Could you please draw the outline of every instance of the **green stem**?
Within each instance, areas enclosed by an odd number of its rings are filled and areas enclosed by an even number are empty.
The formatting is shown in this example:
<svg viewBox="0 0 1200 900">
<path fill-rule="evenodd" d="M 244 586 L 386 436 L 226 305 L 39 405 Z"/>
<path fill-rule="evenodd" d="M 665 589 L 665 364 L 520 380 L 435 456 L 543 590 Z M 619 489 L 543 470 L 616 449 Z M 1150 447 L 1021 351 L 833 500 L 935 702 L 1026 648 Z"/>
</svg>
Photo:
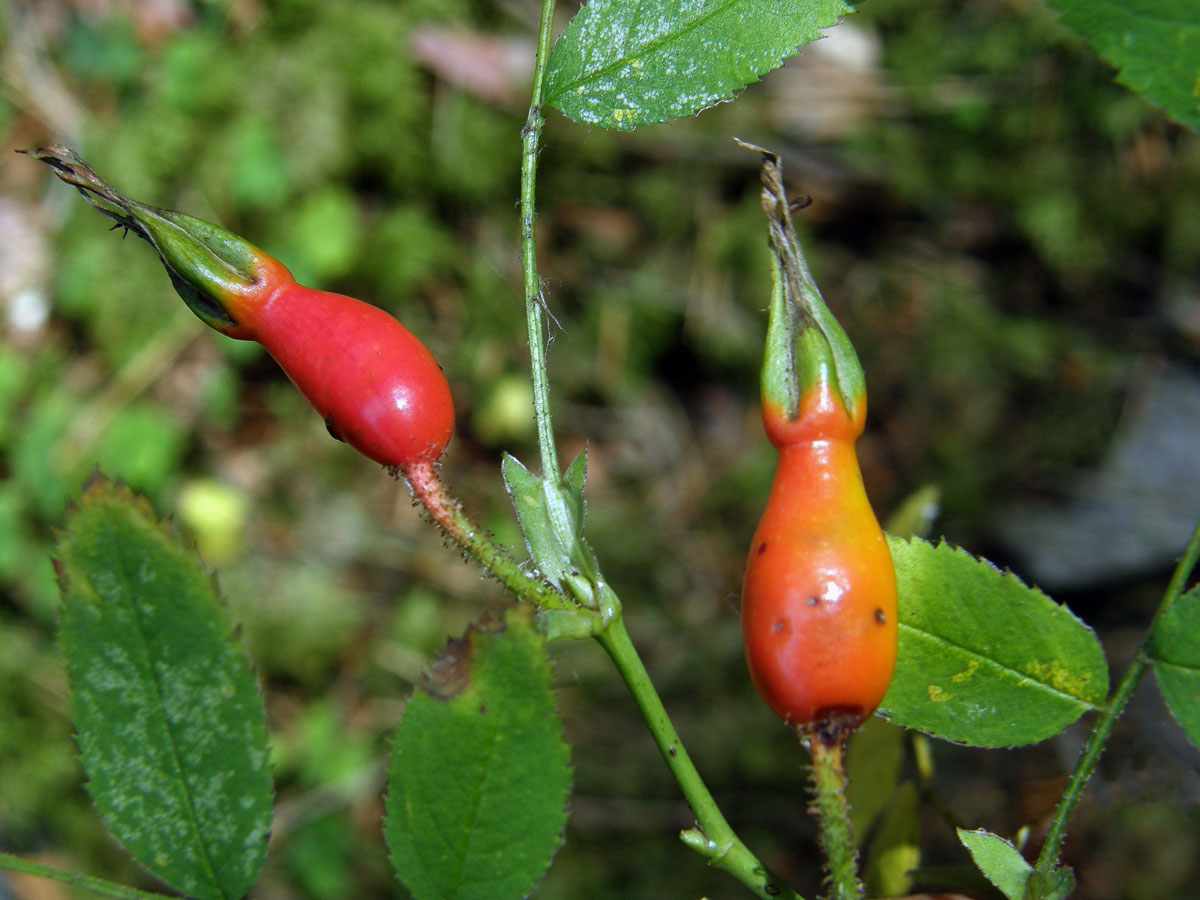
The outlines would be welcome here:
<svg viewBox="0 0 1200 900">
<path fill-rule="evenodd" d="M 467 516 L 458 500 L 450 495 L 437 473 L 435 462 L 425 460 L 403 469 L 402 473 L 408 482 L 413 494 L 434 521 L 449 538 L 514 594 L 543 610 L 567 610 L 581 617 L 595 618 L 595 632 L 601 628 L 598 614 L 581 608 L 565 595 L 525 572 L 501 545 Z"/>
<path fill-rule="evenodd" d="M 1035 866 L 1035 875 L 1040 883 L 1048 883 L 1058 865 L 1065 834 L 1066 824 L 1095 768 L 1115 724 L 1144 674 L 1150 663 L 1147 647 L 1159 622 L 1179 599 L 1200 557 L 1200 524 L 1198 524 L 1189 544 L 1175 570 L 1161 604 L 1135 655 L 1106 708 L 1102 713 L 1081 753 L 1075 769 L 1054 814 L 1044 843 Z"/>
<path fill-rule="evenodd" d="M 170 900 L 166 895 L 143 891 L 92 876 L 48 866 L 5 853 L 0 853 L 0 868 L 47 879 L 121 900 Z"/>
<path fill-rule="evenodd" d="M 845 734 L 838 734 L 827 740 L 818 734 L 801 738 L 811 754 L 811 779 L 813 794 L 810 810 L 818 820 L 819 839 L 826 859 L 829 882 L 828 900 L 857 900 L 862 897 L 862 888 L 858 879 L 857 852 L 846 792 L 847 777 L 844 765 Z"/>
<path fill-rule="evenodd" d="M 544 122 L 542 103 L 545 75 L 551 46 L 555 0 L 543 0 L 531 100 L 526 123 L 522 131 L 521 200 L 521 242 L 525 305 L 536 418 L 543 477 L 556 479 L 559 473 L 557 453 L 551 419 L 543 317 L 544 301 L 537 263 L 535 239 L 535 190 L 540 137 Z"/>
<path fill-rule="evenodd" d="M 628 686 L 668 767 L 678 783 L 696 818 L 697 828 L 683 832 L 681 837 L 690 847 L 708 858 L 711 865 L 733 876 L 765 900 L 803 900 L 764 866 L 742 842 L 728 824 L 691 760 L 672 723 L 629 636 L 622 617 L 618 614 L 597 638 L 611 658 Z"/>
<path fill-rule="evenodd" d="M 690 760 L 631 641 L 614 597 L 611 602 L 601 604 L 610 620 L 597 636 L 629 687 L 668 766 L 696 815 L 699 828 L 683 832 L 683 841 L 710 859 L 710 863 L 734 876 L 766 900 L 783 897 L 789 900 L 802 900 L 776 876 L 767 871 L 732 831 Z M 521 197 L 521 239 L 524 292 L 535 411 L 544 483 L 557 489 L 561 478 L 550 410 L 544 324 L 545 302 L 537 266 L 535 221 L 536 217 L 535 191 L 540 137 L 545 120 L 542 113 L 544 82 L 551 45 L 555 0 L 543 0 L 530 108 L 522 134 Z"/>
</svg>

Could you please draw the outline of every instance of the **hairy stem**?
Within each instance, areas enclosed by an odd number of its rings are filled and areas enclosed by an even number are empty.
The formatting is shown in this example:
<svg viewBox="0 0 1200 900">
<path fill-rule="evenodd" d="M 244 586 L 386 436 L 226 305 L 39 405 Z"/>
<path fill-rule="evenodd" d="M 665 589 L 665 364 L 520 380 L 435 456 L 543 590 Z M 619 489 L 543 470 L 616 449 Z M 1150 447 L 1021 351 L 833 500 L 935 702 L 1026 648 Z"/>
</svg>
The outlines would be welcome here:
<svg viewBox="0 0 1200 900">
<path fill-rule="evenodd" d="M 1046 882 L 1058 866 L 1065 835 L 1066 824 L 1095 768 L 1115 724 L 1144 674 L 1150 663 L 1146 650 L 1158 623 L 1179 599 L 1200 557 L 1200 525 L 1199 523 L 1188 545 L 1174 572 L 1161 604 L 1132 661 L 1117 687 L 1107 707 L 1100 716 L 1080 755 L 1076 767 L 1057 807 L 1035 867 L 1035 873 L 1041 882 Z"/>
<path fill-rule="evenodd" d="M 618 615 L 597 638 L 609 655 L 628 686 L 668 767 L 678 783 L 696 818 L 697 828 L 682 833 L 681 837 L 686 844 L 709 859 L 709 864 L 729 874 L 766 900 L 773 898 L 803 900 L 766 868 L 741 841 L 727 822 L 691 760 L 674 727 L 629 636 L 622 617 Z"/>
<path fill-rule="evenodd" d="M 560 592 L 525 572 L 501 545 L 467 516 L 460 502 L 450 494 L 438 475 L 435 462 L 424 460 L 401 470 L 413 494 L 446 536 L 513 593 L 540 609 L 553 610 L 568 610 L 581 616 L 594 615 Z"/>
<path fill-rule="evenodd" d="M 801 739 L 811 753 L 811 783 L 813 794 L 810 810 L 818 820 L 819 838 L 828 868 L 829 900 L 857 900 L 863 895 L 857 869 L 858 858 L 849 806 L 846 793 L 847 777 L 844 765 L 845 734 L 839 733 L 827 740 L 819 734 L 807 735 Z"/>
</svg>

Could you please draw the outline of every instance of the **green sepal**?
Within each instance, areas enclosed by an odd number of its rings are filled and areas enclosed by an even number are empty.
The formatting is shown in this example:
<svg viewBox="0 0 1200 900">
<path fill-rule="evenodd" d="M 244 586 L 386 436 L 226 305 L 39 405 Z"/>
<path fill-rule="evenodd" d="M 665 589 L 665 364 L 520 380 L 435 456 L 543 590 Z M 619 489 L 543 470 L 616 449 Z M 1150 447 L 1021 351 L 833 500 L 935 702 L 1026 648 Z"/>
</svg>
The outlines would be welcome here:
<svg viewBox="0 0 1200 900">
<path fill-rule="evenodd" d="M 865 402 L 865 382 L 863 370 L 849 338 L 826 305 L 809 270 L 796 235 L 789 202 L 783 182 L 781 162 L 774 153 L 739 140 L 740 145 L 761 154 L 762 205 L 768 221 L 769 242 L 772 252 L 773 287 L 761 380 L 763 403 L 784 413 L 789 422 L 798 419 L 803 396 L 823 386 L 832 391 L 852 419 L 857 419 Z"/>
<path fill-rule="evenodd" d="M 582 535 L 586 509 L 584 494 L 586 476 L 586 450 L 579 454 L 562 476 L 535 475 L 514 457 L 505 453 L 502 462 L 502 471 L 506 487 L 514 506 L 530 557 L 541 576 L 557 588 L 568 590 L 589 609 L 603 610 L 610 592 L 604 585 L 594 553 Z"/>
<path fill-rule="evenodd" d="M 256 283 L 261 265 L 268 257 L 250 243 L 221 227 L 178 212 L 151 207 L 125 197 L 100 178 L 75 151 L 60 145 L 51 145 L 34 151 L 22 151 L 48 164 L 62 181 L 77 188 L 87 201 L 99 211 L 153 246 L 166 270 L 176 291 L 196 316 L 207 325 L 223 333 L 235 332 L 241 324 L 230 302 Z"/>
</svg>

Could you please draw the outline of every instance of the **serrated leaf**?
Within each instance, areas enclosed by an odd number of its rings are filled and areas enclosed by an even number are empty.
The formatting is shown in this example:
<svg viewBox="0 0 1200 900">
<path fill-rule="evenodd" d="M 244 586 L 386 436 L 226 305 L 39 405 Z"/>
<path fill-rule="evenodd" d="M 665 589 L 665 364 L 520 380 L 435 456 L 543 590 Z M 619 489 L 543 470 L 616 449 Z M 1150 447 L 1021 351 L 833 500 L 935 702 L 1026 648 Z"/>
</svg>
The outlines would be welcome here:
<svg viewBox="0 0 1200 900">
<path fill-rule="evenodd" d="M 886 812 L 868 850 L 864 876 L 870 897 L 900 897 L 909 893 L 913 881 L 912 872 L 919 866 L 921 853 L 920 832 L 920 800 L 914 783 L 905 781 L 891 797 Z"/>
<path fill-rule="evenodd" d="M 778 65 L 853 9 L 841 0 L 592 0 L 578 12 L 554 47 L 547 67 L 546 100 L 574 121 L 623 131 L 692 114 L 725 100 Z"/>
<path fill-rule="evenodd" d="M 941 738 L 982 747 L 1016 746 L 1046 739 L 1107 699 L 1108 675 L 1104 652 L 1093 631 L 1063 606 L 990 564 L 949 545 L 888 537 L 899 587 L 900 643 L 895 676 L 879 710 L 887 719 Z"/>
<path fill-rule="evenodd" d="M 1062 22 L 1091 43 L 1098 55 L 1119 70 L 1117 81 L 1163 109 L 1167 116 L 1200 132 L 1200 5 L 1193 0 L 1048 0 L 1050 7 L 1060 12 Z"/>
<path fill-rule="evenodd" d="M 67 662 L 77 737 L 89 792 L 111 832 L 146 869 L 175 889 L 199 900 L 235 900 L 251 889 L 264 861 L 273 803 L 263 705 L 252 674 L 216 596 L 214 586 L 195 554 L 180 548 L 147 505 L 124 490 L 99 481 L 88 488 L 58 544 L 58 564 L 63 599 L 60 642 Z"/>
<path fill-rule="evenodd" d="M 1148 649 L 1158 686 L 1170 711 L 1194 746 L 1200 747 L 1200 588 L 1195 588 L 1182 596 L 1159 620 L 1150 638 Z"/>
<path fill-rule="evenodd" d="M 957 832 L 960 840 L 968 850 L 982 874 L 1010 900 L 1021 900 L 1033 869 L 1012 844 L 1000 837 L 985 830 L 969 831 L 958 827 Z"/>
<path fill-rule="evenodd" d="M 597 576 L 596 560 L 582 538 L 585 513 L 584 488 L 586 473 L 586 450 L 578 456 L 558 483 L 548 483 L 545 477 L 532 474 L 514 457 L 506 453 L 502 460 L 502 473 L 531 558 L 543 576 L 555 586 L 561 588 L 568 579 L 579 585 L 579 575 L 593 581 Z"/>
<path fill-rule="evenodd" d="M 393 746 L 384 830 L 394 868 L 416 900 L 515 900 L 526 896 L 545 873 L 565 827 L 571 773 L 560 721 L 556 712 L 544 640 L 534 629 L 528 607 L 511 608 L 502 625 L 473 627 L 463 639 L 452 642 L 432 665 L 428 676 L 408 704 Z"/>
</svg>

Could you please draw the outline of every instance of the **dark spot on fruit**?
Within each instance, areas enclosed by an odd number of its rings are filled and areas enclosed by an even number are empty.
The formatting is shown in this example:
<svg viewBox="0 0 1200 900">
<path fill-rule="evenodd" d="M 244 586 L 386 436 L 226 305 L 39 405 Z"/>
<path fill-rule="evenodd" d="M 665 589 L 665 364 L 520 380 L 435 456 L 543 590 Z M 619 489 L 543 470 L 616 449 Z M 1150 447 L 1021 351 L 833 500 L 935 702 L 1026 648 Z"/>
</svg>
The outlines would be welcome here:
<svg viewBox="0 0 1200 900">
<path fill-rule="evenodd" d="M 772 629 L 774 633 L 781 634 L 787 631 L 788 624 L 785 619 L 779 619 L 774 624 Z"/>
<path fill-rule="evenodd" d="M 884 625 L 887 621 L 887 617 L 884 611 L 880 608 L 875 608 L 874 615 L 875 621 L 880 625 Z"/>
<path fill-rule="evenodd" d="M 669 747 L 669 754 L 672 758 L 677 756 L 677 748 L 673 745 Z"/>
<path fill-rule="evenodd" d="M 486 705 L 481 704 L 478 711 L 480 715 L 486 715 L 488 711 Z"/>
<path fill-rule="evenodd" d="M 764 889 L 767 894 L 771 896 L 777 896 L 780 892 L 778 888 L 772 885 L 766 885 Z"/>
<path fill-rule="evenodd" d="M 812 606 L 817 606 L 820 602 L 820 598 L 815 596 L 810 596 L 806 601 L 807 605 Z"/>
<path fill-rule="evenodd" d="M 767 544 L 764 540 L 764 542 L 760 543 L 757 549 L 758 556 L 765 553 L 767 548 Z"/>
</svg>

